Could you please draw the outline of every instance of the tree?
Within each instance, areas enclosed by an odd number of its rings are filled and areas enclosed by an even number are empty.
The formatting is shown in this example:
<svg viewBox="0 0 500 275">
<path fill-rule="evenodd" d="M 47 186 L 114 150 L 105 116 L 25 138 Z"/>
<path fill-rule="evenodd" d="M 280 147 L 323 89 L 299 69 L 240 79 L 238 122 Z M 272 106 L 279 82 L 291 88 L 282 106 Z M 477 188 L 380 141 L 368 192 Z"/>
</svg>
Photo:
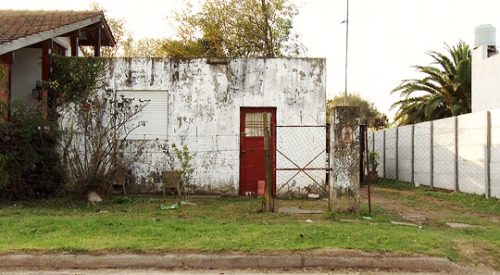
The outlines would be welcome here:
<svg viewBox="0 0 500 275">
<path fill-rule="evenodd" d="M 167 57 L 166 53 L 163 49 L 164 39 L 146 38 L 135 40 L 132 37 L 132 33 L 126 30 L 125 27 L 126 20 L 122 18 L 116 18 L 106 15 L 106 19 L 115 39 L 116 43 L 115 47 L 103 47 L 101 50 L 101 57 Z M 91 5 L 91 9 L 95 11 L 107 11 L 98 3 L 94 1 Z M 85 56 L 93 56 L 94 53 L 91 47 L 81 47 Z"/>
<path fill-rule="evenodd" d="M 425 77 L 418 79 L 411 79 L 403 80 L 401 84 L 390 93 L 399 92 L 402 99 L 394 103 L 391 108 L 399 108 L 394 119 L 399 125 L 403 125 L 416 123 L 454 116 L 471 112 L 471 52 L 469 47 L 465 42 L 461 41 L 456 46 L 450 47 L 445 44 L 449 57 L 444 54 L 434 51 L 429 52 L 428 55 L 432 57 L 434 61 L 431 66 L 414 66 L 418 72 L 425 74 Z"/>
<path fill-rule="evenodd" d="M 183 58 L 206 57 L 212 57 L 217 56 L 211 49 L 209 45 L 205 41 L 201 40 L 191 41 L 186 41 L 167 39 L 162 46 L 162 50 L 167 57 L 178 58 Z"/>
<path fill-rule="evenodd" d="M 199 13 L 192 13 L 192 7 L 189 3 L 185 9 L 180 12 L 175 13 L 175 19 L 179 25 L 178 34 L 179 40 L 167 40 L 163 48 L 169 57 L 265 57 L 270 58 L 288 56 L 298 56 L 306 50 L 298 41 L 298 37 L 291 33 L 293 19 L 298 13 L 297 8 L 287 0 L 212 0 L 204 3 Z"/>
<path fill-rule="evenodd" d="M 64 113 L 64 117 L 62 122 L 64 134 L 62 140 L 62 156 L 68 170 L 66 188 L 69 193 L 82 194 L 91 191 L 102 192 L 107 189 L 112 181 L 117 178 L 119 172 L 129 170 L 133 164 L 141 158 L 142 152 L 141 146 L 134 150 L 127 150 L 127 135 L 137 128 L 146 125 L 143 121 L 135 122 L 136 118 L 147 103 L 122 96 L 117 97 L 113 90 L 107 90 L 90 92 L 85 99 L 71 104 L 66 104 L 61 108 Z"/>
<path fill-rule="evenodd" d="M 128 170 L 132 164 L 140 159 L 142 153 L 141 146 L 133 150 L 126 150 L 128 145 L 126 139 L 130 132 L 137 128 L 145 125 L 144 121 L 137 121 L 137 117 L 147 103 L 142 100 L 117 96 L 114 90 L 108 89 L 103 82 L 105 60 L 101 58 L 89 57 L 84 58 L 52 56 L 53 65 L 52 80 L 48 86 L 63 97 L 58 99 L 58 111 L 62 114 L 59 118 L 62 132 L 61 142 L 61 150 L 62 160 L 67 170 L 65 174 L 67 178 L 64 190 L 69 193 L 80 194 L 90 191 L 104 191 L 121 171 Z"/>
<path fill-rule="evenodd" d="M 164 40 L 160 39 L 152 38 L 144 38 L 136 41 L 130 37 L 123 43 L 123 56 L 128 57 L 167 57 L 166 53 L 163 49 Z"/>
<path fill-rule="evenodd" d="M 347 100 L 348 106 L 356 106 L 360 108 L 361 122 L 362 123 L 368 122 L 369 127 L 376 129 L 376 130 L 388 127 L 388 120 L 386 114 L 380 113 L 374 105 L 374 103 L 362 98 L 359 94 L 356 93 L 348 95 Z M 332 107 L 344 105 L 344 96 L 335 96 L 334 99 L 328 99 L 327 104 L 327 115 L 329 118 L 330 111 Z"/>
<path fill-rule="evenodd" d="M 127 42 L 128 41 L 132 40 L 130 32 L 126 31 L 124 26 L 126 22 L 123 18 L 114 18 L 106 15 L 106 20 L 112 32 L 114 39 L 115 37 L 116 45 L 113 47 L 102 47 L 100 52 L 101 57 L 116 57 L 121 56 L 123 52 Z M 84 46 L 80 48 L 85 56 L 93 56 L 94 54 L 92 47 L 88 46 Z M 91 2 L 91 9 L 95 11 L 102 11 L 106 14 L 106 10 L 97 2 Z"/>
</svg>

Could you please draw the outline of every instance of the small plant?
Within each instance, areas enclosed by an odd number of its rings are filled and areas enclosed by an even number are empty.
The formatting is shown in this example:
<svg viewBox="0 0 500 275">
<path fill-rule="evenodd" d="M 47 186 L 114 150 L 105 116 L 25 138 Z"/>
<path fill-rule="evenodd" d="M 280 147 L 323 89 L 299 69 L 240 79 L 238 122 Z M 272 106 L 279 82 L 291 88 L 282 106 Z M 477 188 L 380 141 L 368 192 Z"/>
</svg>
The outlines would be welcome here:
<svg viewBox="0 0 500 275">
<path fill-rule="evenodd" d="M 126 204 L 134 202 L 134 199 L 131 198 L 126 196 L 117 196 L 112 198 L 112 203 L 117 204 Z"/>
<path fill-rule="evenodd" d="M 368 153 L 368 158 L 367 177 L 369 181 L 369 182 L 373 183 L 377 182 L 379 177 L 377 169 L 378 169 L 379 161 L 378 163 L 379 156 L 378 152 L 372 151 Z"/>
<path fill-rule="evenodd" d="M 379 157 L 379 153 L 374 151 L 370 151 L 372 152 L 369 152 L 368 157 L 369 169 L 370 167 L 371 171 L 377 171 L 377 170 L 379 163 L 378 161 Z"/>
<path fill-rule="evenodd" d="M 170 164 L 171 168 L 179 172 L 181 177 L 181 187 L 184 194 L 186 200 L 189 200 L 189 197 L 192 190 L 191 181 L 193 174 L 194 170 L 191 164 L 191 162 L 194 156 L 192 153 L 190 153 L 187 146 L 184 144 L 180 150 L 174 142 L 171 146 L 175 156 L 175 161 L 172 157 L 170 160 Z"/>
</svg>

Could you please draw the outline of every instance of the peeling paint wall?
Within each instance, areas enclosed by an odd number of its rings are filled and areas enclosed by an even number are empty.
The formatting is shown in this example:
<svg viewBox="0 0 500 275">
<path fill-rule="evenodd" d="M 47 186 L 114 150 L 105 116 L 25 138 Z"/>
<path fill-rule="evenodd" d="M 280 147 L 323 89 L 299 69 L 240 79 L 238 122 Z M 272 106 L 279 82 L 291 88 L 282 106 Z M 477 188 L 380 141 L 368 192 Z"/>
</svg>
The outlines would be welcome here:
<svg viewBox="0 0 500 275">
<path fill-rule="evenodd" d="M 138 97 L 144 92 L 162 91 L 168 94 L 165 119 L 167 124 L 167 131 L 164 138 L 141 138 L 148 141 L 143 161 L 134 167 L 134 178 L 138 188 L 148 185 L 159 187 L 160 181 L 154 177 L 162 170 L 166 168 L 168 156 L 162 148 L 168 148 L 173 142 L 178 146 L 186 145 L 193 154 L 193 183 L 197 193 L 226 193 L 236 195 L 239 185 L 240 107 L 277 107 L 277 125 L 322 125 L 326 123 L 326 72 L 324 59 L 239 59 L 231 60 L 226 64 L 209 64 L 209 59 L 165 59 L 136 58 L 132 59 L 112 59 L 108 61 L 105 78 L 109 87 L 117 92 L 136 93 Z M 134 141 L 129 141 L 132 149 Z"/>
</svg>

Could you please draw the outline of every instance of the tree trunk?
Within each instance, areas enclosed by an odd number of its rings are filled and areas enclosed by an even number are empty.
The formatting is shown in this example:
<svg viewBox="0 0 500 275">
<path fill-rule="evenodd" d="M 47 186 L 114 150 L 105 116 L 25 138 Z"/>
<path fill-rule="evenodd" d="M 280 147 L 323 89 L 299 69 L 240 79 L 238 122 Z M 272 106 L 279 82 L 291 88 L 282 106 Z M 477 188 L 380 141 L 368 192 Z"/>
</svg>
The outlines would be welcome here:
<svg viewBox="0 0 500 275">
<path fill-rule="evenodd" d="M 265 20 L 264 24 L 265 28 L 264 33 L 266 57 L 269 58 L 273 58 L 275 57 L 273 43 L 272 38 L 272 34 L 269 23 L 269 17 L 268 10 L 266 2 L 266 0 L 261 0 L 262 5 L 262 9 L 264 16 L 264 20 Z"/>
</svg>

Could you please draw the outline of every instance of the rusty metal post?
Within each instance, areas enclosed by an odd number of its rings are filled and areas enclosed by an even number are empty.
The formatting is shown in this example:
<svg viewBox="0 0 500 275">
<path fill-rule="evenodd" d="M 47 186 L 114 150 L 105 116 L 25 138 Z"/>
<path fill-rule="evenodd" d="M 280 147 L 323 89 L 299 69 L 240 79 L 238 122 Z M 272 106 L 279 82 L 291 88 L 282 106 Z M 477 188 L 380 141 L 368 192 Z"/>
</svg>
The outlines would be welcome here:
<svg viewBox="0 0 500 275">
<path fill-rule="evenodd" d="M 14 55 L 12 52 L 0 56 L 0 121 L 8 121 L 10 117 L 11 86 L 11 73 L 12 65 L 14 61 Z"/>
<path fill-rule="evenodd" d="M 365 141 L 366 147 L 365 145 L 366 161 L 366 167 L 368 182 L 368 204 L 369 214 L 370 218 L 372 216 L 371 199 L 371 186 L 372 178 L 370 175 L 369 156 L 368 144 L 367 125 L 368 125 L 366 120 L 365 123 L 365 127 L 363 127 L 363 138 Z M 374 139 L 371 140 L 374 142 Z"/>
<path fill-rule="evenodd" d="M 49 81 L 50 71 L 50 60 L 51 42 L 50 40 L 46 40 L 42 42 L 42 77 L 42 83 Z M 47 85 L 42 85 L 42 94 L 41 103 L 42 119 L 45 121 L 49 120 L 48 119 L 48 90 L 46 86 Z"/>
<path fill-rule="evenodd" d="M 331 206 L 330 200 L 330 196 L 329 191 L 330 193 L 330 176 L 332 168 L 331 167 L 330 148 L 331 141 L 330 130 L 331 124 L 327 122 L 326 127 L 326 152 L 327 156 L 326 175 L 326 185 L 328 197 L 328 203 L 329 211 L 332 211 Z"/>
<path fill-rule="evenodd" d="M 274 202 L 272 194 L 272 165 L 271 161 L 270 142 L 270 134 L 268 129 L 268 125 L 267 121 L 268 113 L 264 112 L 263 115 L 264 140 L 265 164 L 265 200 L 264 211 L 269 212 L 274 212 Z"/>
</svg>

